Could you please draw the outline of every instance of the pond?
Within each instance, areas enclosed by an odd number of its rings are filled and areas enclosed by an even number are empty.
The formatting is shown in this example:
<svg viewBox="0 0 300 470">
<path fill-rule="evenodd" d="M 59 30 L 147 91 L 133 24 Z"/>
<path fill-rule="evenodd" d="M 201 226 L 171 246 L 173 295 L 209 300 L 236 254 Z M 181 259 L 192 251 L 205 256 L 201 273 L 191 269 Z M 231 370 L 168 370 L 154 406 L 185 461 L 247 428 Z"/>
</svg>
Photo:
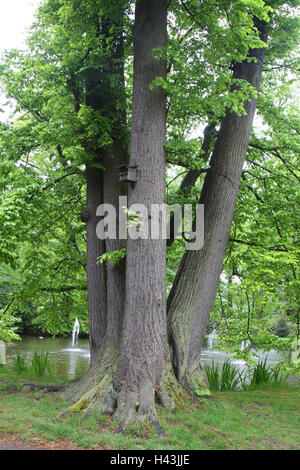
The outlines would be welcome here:
<svg viewBox="0 0 300 470">
<path fill-rule="evenodd" d="M 71 338 L 62 338 L 23 336 L 21 341 L 15 342 L 9 345 L 0 342 L 0 363 L 5 363 L 8 368 L 12 368 L 14 361 L 18 355 L 22 355 L 25 359 L 27 365 L 31 365 L 32 358 L 35 352 L 39 353 L 48 352 L 48 357 L 54 369 L 54 376 L 74 378 L 82 375 L 88 370 L 90 357 L 89 344 L 89 340 L 84 338 L 80 338 L 74 342 Z M 217 338 L 211 336 L 204 342 L 201 354 L 201 361 L 203 365 L 209 364 L 213 361 L 218 364 L 222 364 L 227 358 L 235 366 L 242 370 L 246 367 L 244 361 L 233 358 L 228 354 L 223 351 L 217 350 Z M 277 361 L 283 360 L 283 356 L 272 349 L 267 353 L 260 352 L 259 357 L 264 360 L 267 357 L 267 363 L 271 364 Z M 291 378 L 291 383 L 297 383 L 300 376 Z"/>
<path fill-rule="evenodd" d="M 71 339 L 62 338 L 22 336 L 22 340 L 5 345 L 5 351 L 2 342 L 2 349 L 0 346 L 0 362 L 5 363 L 8 368 L 12 368 L 15 360 L 19 354 L 25 358 L 26 365 L 30 365 L 35 352 L 40 353 L 48 353 L 48 358 L 54 369 L 54 375 L 58 377 L 66 377 L 73 378 L 76 376 L 82 375 L 88 370 L 90 356 L 89 345 L 89 340 L 81 338 L 75 342 L 73 347 Z"/>
</svg>

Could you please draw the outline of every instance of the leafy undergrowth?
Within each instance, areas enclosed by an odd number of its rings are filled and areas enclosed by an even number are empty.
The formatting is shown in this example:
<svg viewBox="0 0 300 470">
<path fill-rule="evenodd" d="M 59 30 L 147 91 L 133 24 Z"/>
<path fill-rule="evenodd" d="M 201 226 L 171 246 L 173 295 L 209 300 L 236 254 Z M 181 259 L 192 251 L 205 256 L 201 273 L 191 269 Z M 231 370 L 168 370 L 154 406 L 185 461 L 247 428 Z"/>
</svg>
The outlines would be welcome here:
<svg viewBox="0 0 300 470">
<path fill-rule="evenodd" d="M 163 409 L 158 410 L 160 421 L 167 437 L 159 437 L 153 428 L 132 426 L 123 434 L 114 433 L 116 427 L 109 416 L 103 416 L 98 413 L 92 413 L 85 421 L 79 412 L 58 419 L 58 415 L 67 407 L 68 403 L 58 400 L 55 394 L 20 390 L 21 384 L 28 383 L 28 379 L 4 370 L 0 371 L 0 436 L 10 438 L 15 435 L 24 442 L 30 443 L 39 441 L 51 443 L 64 441 L 80 448 L 111 449 L 138 449 L 170 450 L 175 449 L 206 450 L 219 449 L 300 449 L 300 386 L 245 392 L 217 392 L 207 399 L 202 398 L 199 403 L 175 415 Z M 29 379 L 38 384 L 60 383 L 58 379 Z"/>
</svg>

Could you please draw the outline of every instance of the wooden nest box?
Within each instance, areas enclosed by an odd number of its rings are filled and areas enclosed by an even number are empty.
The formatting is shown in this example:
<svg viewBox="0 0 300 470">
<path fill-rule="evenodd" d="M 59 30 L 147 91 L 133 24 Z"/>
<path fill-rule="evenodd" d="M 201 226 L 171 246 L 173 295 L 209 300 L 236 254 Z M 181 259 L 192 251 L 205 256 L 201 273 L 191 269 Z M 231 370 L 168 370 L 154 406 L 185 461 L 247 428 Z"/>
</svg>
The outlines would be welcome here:
<svg viewBox="0 0 300 470">
<path fill-rule="evenodd" d="M 119 169 L 120 173 L 120 181 L 122 182 L 131 183 L 135 183 L 137 180 L 137 166 L 135 165 L 131 165 L 123 164 L 117 167 Z"/>
</svg>

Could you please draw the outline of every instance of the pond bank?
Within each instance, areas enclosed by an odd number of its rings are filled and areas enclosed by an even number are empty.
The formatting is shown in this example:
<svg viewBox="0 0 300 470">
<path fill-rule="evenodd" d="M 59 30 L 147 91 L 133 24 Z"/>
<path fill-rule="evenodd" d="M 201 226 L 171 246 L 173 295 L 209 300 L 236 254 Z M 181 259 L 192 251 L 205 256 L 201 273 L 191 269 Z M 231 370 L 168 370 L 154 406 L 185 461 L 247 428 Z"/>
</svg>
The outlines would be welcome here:
<svg viewBox="0 0 300 470">
<path fill-rule="evenodd" d="M 89 339 L 80 337 L 73 346 L 72 338 L 56 337 L 23 336 L 21 341 L 16 341 L 9 345 L 0 344 L 0 363 L 4 363 L 8 368 L 12 368 L 14 362 L 18 355 L 24 357 L 26 365 L 30 365 L 35 352 L 39 353 L 48 353 L 49 360 L 54 369 L 54 375 L 58 377 L 66 377 L 73 379 L 78 376 L 82 376 L 88 370 L 90 357 L 89 343 Z M 222 365 L 225 360 L 229 359 L 232 365 L 242 370 L 246 368 L 245 362 L 235 358 L 224 352 L 217 349 L 218 339 L 211 337 L 204 342 L 200 358 L 203 366 L 213 363 Z M 282 360 L 282 355 L 273 350 L 267 353 L 260 352 L 260 359 L 264 360 L 267 356 L 267 362 L 270 366 L 274 362 Z M 299 383 L 299 377 L 293 377 L 291 376 L 288 381 L 295 384 Z"/>
</svg>

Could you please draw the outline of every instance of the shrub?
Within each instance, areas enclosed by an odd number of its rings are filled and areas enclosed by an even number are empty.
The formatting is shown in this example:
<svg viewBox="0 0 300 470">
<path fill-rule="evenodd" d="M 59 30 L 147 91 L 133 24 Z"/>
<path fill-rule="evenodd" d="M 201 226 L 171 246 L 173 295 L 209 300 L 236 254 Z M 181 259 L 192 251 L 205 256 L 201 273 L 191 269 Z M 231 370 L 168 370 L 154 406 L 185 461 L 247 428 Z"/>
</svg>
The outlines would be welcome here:
<svg viewBox="0 0 300 470">
<path fill-rule="evenodd" d="M 287 337 L 289 334 L 289 327 L 287 321 L 285 317 L 280 317 L 282 318 L 279 318 L 275 327 L 274 332 L 277 336 L 282 337 Z"/>
</svg>

